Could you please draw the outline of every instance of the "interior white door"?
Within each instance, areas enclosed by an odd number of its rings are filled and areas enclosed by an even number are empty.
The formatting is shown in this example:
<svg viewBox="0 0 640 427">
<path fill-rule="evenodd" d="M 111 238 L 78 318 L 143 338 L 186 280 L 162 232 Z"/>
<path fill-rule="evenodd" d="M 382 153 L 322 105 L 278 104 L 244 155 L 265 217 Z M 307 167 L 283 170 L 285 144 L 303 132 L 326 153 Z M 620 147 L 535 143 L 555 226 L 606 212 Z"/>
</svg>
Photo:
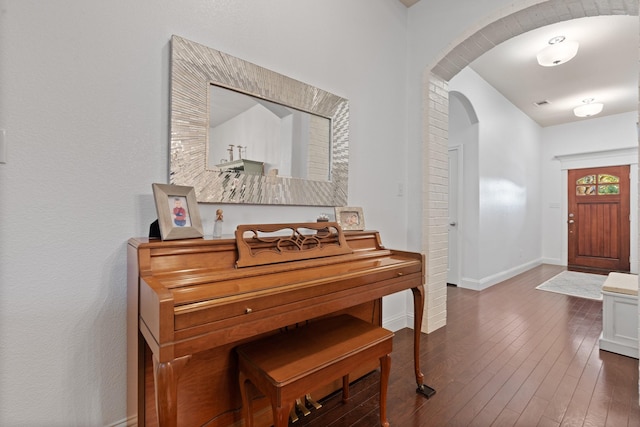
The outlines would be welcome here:
<svg viewBox="0 0 640 427">
<path fill-rule="evenodd" d="M 448 213 L 449 217 L 448 232 L 448 257 L 447 280 L 448 284 L 458 285 L 460 276 L 459 231 L 460 228 L 458 215 L 459 207 L 459 185 L 461 168 L 460 165 L 461 158 L 460 147 L 452 147 L 448 149 L 449 157 L 449 175 L 448 182 L 449 186 L 448 197 Z"/>
</svg>

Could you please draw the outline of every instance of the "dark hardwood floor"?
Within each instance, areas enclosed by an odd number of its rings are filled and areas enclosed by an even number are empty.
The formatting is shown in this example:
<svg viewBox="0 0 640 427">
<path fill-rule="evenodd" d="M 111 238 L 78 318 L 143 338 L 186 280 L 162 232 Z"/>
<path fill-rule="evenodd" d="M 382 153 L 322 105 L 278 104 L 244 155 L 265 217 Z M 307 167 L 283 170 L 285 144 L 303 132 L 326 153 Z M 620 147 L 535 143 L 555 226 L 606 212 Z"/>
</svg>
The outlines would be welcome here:
<svg viewBox="0 0 640 427">
<path fill-rule="evenodd" d="M 389 422 L 394 427 L 449 426 L 640 426 L 640 407 L 638 403 L 638 360 L 600 350 L 598 344 L 602 319 L 602 302 L 595 301 L 535 290 L 536 286 L 564 269 L 557 266 L 543 265 L 481 292 L 448 287 L 448 325 L 428 335 L 423 334 L 421 341 L 421 362 L 426 384 L 435 388 L 438 392 L 429 400 L 416 394 L 412 360 L 412 330 L 406 329 L 396 332 L 388 394 Z M 337 394 L 323 400 L 324 407 L 294 424 L 298 426 L 329 427 L 371 427 L 379 425 L 377 387 L 378 373 L 374 372 L 351 385 L 351 400 L 344 405 Z"/>
</svg>

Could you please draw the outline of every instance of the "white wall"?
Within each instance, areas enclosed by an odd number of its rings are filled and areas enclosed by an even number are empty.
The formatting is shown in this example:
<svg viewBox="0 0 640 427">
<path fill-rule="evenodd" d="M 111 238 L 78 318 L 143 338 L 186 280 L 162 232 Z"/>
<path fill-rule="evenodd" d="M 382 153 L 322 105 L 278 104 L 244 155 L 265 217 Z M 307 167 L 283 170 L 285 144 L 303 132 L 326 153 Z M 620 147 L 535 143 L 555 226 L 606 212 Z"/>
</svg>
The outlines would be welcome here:
<svg viewBox="0 0 640 427">
<path fill-rule="evenodd" d="M 425 96 L 422 90 L 424 74 L 447 52 L 485 25 L 505 15 L 545 1 L 543 0 L 486 0 L 482 1 L 464 0 L 423 0 L 411 7 L 409 15 L 408 62 L 407 86 L 408 90 L 408 135 L 407 147 L 408 153 L 414 153 L 408 157 L 407 174 L 408 194 L 420 193 L 422 182 L 422 171 L 421 158 L 416 154 L 422 152 L 422 121 L 424 114 L 423 96 Z M 421 198 L 409 198 L 407 240 L 408 246 L 417 249 L 421 247 L 421 235 L 414 232 L 422 223 Z"/>
<path fill-rule="evenodd" d="M 209 138 L 208 167 L 212 169 L 217 165 L 228 162 L 231 157 L 228 152 L 229 146 L 228 142 L 236 143 L 233 149 L 233 160 L 240 159 L 237 146 L 243 146 L 243 159 L 264 162 L 265 173 L 274 166 L 279 168 L 279 175 L 291 177 L 291 155 L 292 151 L 291 142 L 293 113 L 282 119 L 259 103 L 253 107 L 214 127 L 209 127 Z"/>
<path fill-rule="evenodd" d="M 567 217 L 566 171 L 568 163 L 570 169 L 625 164 L 632 164 L 631 197 L 631 270 L 636 273 L 638 267 L 637 244 L 637 161 L 637 113 L 631 112 L 544 128 L 542 132 L 542 212 L 543 218 L 542 245 L 544 262 L 562 265 L 567 263 L 567 236 L 566 221 Z M 561 162 L 556 156 L 566 157 L 563 176 Z M 583 153 L 602 152 L 588 157 L 583 154 Z"/>
<path fill-rule="evenodd" d="M 525 115 L 471 69 L 467 67 L 449 81 L 449 89 L 463 94 L 472 105 L 478 121 L 478 137 L 477 157 L 473 159 L 471 150 L 465 150 L 464 157 L 465 170 L 477 171 L 478 187 L 478 208 L 465 205 L 465 209 L 477 210 L 478 241 L 474 242 L 473 235 L 469 235 L 470 245 L 462 249 L 464 257 L 461 286 L 476 289 L 483 289 L 541 263 L 541 251 L 540 230 L 542 226 L 540 210 L 540 127 Z M 477 253 L 467 253 L 474 247 Z M 466 256 L 471 260 L 467 266 Z M 468 225 L 463 224 L 465 231 Z"/>
<path fill-rule="evenodd" d="M 125 418 L 125 333 L 126 239 L 147 234 L 149 225 L 156 217 L 150 184 L 168 181 L 169 101 L 169 43 L 172 33 L 207 45 L 350 99 L 350 165 L 349 204 L 363 207 L 368 227 L 380 230 L 385 246 L 405 249 L 407 231 L 406 199 L 420 194 L 397 196 L 397 182 L 405 183 L 406 157 L 406 7 L 394 0 L 257 1 L 245 0 L 153 0 L 90 2 L 83 0 L 0 0 L 0 129 L 7 130 L 8 162 L 0 166 L 0 426 L 100 426 L 120 422 Z M 231 233 L 236 224 L 314 220 L 322 212 L 332 213 L 332 208 L 229 206 L 225 208 L 225 233 Z M 400 296 L 385 300 L 385 318 L 404 323 L 406 300 Z M 206 232 L 211 235 L 216 205 L 200 206 Z"/>
</svg>

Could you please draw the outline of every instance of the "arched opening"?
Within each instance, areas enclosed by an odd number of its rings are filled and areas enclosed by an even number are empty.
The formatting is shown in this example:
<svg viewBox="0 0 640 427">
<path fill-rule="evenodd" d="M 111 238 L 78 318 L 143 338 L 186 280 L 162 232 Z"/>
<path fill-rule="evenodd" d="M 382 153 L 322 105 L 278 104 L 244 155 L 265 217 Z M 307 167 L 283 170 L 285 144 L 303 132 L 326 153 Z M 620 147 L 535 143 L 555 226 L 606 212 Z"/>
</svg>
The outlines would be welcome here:
<svg viewBox="0 0 640 427">
<path fill-rule="evenodd" d="M 622 4 L 615 8 L 610 4 L 599 4 L 597 10 L 593 10 L 593 1 L 582 0 L 573 4 L 571 9 L 567 8 L 566 2 L 558 0 L 551 0 L 511 13 L 512 8 L 502 10 L 500 15 L 496 15 L 494 21 L 472 34 L 464 34 L 460 39 L 460 43 L 444 55 L 434 66 L 427 69 L 423 75 L 423 102 L 425 114 L 422 121 L 422 129 L 423 153 L 422 157 L 423 183 L 422 217 L 423 219 L 422 248 L 427 260 L 427 295 L 423 327 L 423 331 L 430 332 L 446 324 L 446 288 L 448 217 L 448 211 L 434 201 L 442 200 L 442 192 L 440 183 L 448 178 L 448 164 L 440 160 L 448 156 L 448 117 L 443 121 L 443 113 L 448 111 L 449 104 L 448 81 L 476 58 L 494 46 L 510 38 L 536 28 L 563 21 L 597 15 L 638 15 L 638 2 Z"/>
<path fill-rule="evenodd" d="M 473 254 L 477 253 L 478 235 L 478 179 L 479 175 L 478 166 L 478 150 L 479 146 L 478 117 L 469 99 L 461 93 L 456 91 L 449 91 L 449 133 L 448 144 L 449 164 L 448 197 L 449 202 L 448 225 L 448 251 L 447 284 L 459 286 L 463 285 L 463 278 L 474 274 L 477 270 L 477 258 Z"/>
</svg>

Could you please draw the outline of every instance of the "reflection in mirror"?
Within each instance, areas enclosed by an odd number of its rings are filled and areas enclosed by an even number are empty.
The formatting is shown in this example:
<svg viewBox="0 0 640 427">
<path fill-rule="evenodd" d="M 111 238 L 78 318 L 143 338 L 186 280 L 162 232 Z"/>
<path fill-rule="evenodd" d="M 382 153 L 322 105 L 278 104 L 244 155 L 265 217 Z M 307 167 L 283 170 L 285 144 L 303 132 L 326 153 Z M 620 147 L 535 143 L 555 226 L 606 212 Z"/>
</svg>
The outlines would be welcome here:
<svg viewBox="0 0 640 427">
<path fill-rule="evenodd" d="M 232 170 L 261 175 L 300 178 L 317 181 L 330 181 L 330 163 L 331 123 L 329 119 L 215 85 L 210 85 L 209 96 L 209 121 L 207 153 L 207 164 L 209 169 L 215 171 L 228 171 Z"/>
<path fill-rule="evenodd" d="M 203 203 L 233 203 L 326 206 L 342 206 L 347 205 L 349 112 L 348 100 L 307 84 L 177 36 L 173 36 L 171 46 L 171 117 L 170 184 L 194 187 L 197 201 Z M 250 130 L 242 124 L 245 134 L 243 139 L 231 141 L 227 131 L 209 130 L 209 122 L 214 123 L 218 119 L 209 117 L 210 101 L 220 96 L 216 88 L 224 88 L 234 92 L 249 95 L 279 120 L 292 121 L 287 127 L 299 134 L 304 133 L 329 142 L 328 148 L 316 141 L 304 146 L 297 145 L 292 135 L 285 138 L 287 142 L 262 146 L 265 134 L 281 133 L 281 130 Z M 293 110 L 307 113 L 307 119 L 295 119 Z M 317 126 L 321 127 L 320 131 L 306 131 Z M 223 134 L 219 143 L 217 133 Z"/>
</svg>

